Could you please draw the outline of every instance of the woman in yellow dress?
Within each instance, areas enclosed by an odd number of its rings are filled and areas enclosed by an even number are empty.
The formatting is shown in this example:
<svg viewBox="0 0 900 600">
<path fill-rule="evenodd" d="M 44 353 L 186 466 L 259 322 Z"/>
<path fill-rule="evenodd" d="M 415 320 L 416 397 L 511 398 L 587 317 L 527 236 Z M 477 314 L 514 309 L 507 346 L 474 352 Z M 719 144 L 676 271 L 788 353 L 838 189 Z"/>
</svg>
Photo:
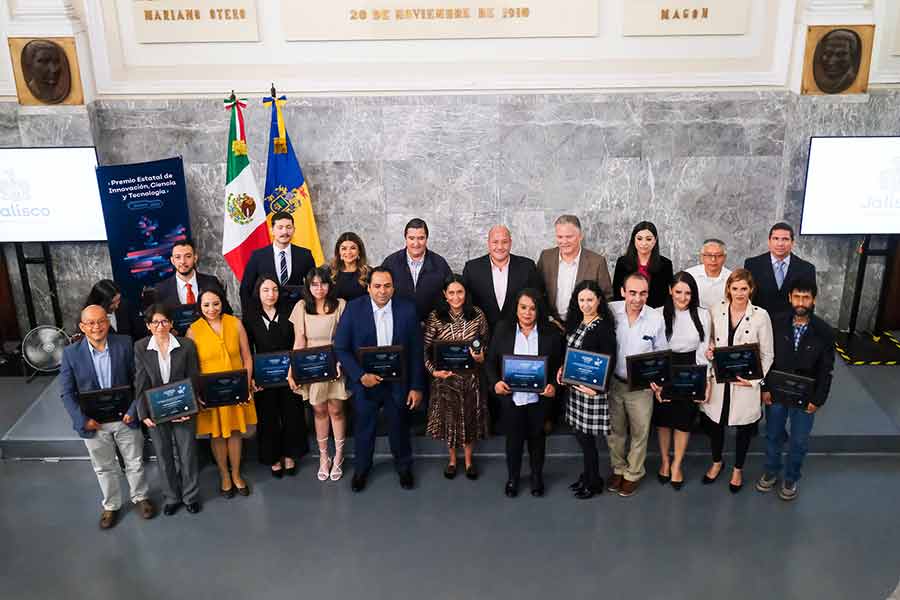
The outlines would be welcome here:
<svg viewBox="0 0 900 600">
<path fill-rule="evenodd" d="M 225 295 L 220 290 L 206 289 L 200 295 L 198 303 L 202 317 L 190 326 L 187 336 L 195 342 L 199 358 L 201 374 L 242 369 L 248 370 L 248 382 L 252 379 L 252 358 L 246 333 L 241 321 L 234 316 L 222 313 L 222 299 Z M 221 476 L 220 494 L 227 498 L 234 497 L 235 490 L 244 497 L 250 494 L 250 487 L 242 478 L 240 472 L 242 445 L 242 435 L 252 432 L 257 421 L 256 409 L 251 395 L 245 404 L 202 409 L 197 416 L 197 437 L 210 437 L 212 450 Z"/>
</svg>

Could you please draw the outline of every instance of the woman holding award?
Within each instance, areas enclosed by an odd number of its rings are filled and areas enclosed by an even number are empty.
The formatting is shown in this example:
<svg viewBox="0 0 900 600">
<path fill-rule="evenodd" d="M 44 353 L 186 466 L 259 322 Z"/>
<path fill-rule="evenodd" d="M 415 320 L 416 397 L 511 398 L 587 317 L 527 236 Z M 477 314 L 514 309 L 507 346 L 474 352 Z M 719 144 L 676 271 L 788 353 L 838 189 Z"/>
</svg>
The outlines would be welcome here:
<svg viewBox="0 0 900 600">
<path fill-rule="evenodd" d="M 699 306 L 699 291 L 694 277 L 684 270 L 675 274 L 669 297 L 659 311 L 663 314 L 666 335 L 672 354 L 672 365 L 708 365 L 706 356 L 711 335 L 711 324 L 709 312 Z M 675 490 L 680 490 L 684 482 L 682 463 L 697 413 L 697 402 L 690 400 L 666 398 L 666 389 L 657 387 L 652 420 L 656 427 L 661 457 L 661 467 L 656 476 L 661 484 L 670 483 Z M 674 438 L 674 458 L 670 461 L 670 452 Z M 705 401 L 709 391 L 708 384 L 706 394 L 697 401 Z"/>
<path fill-rule="evenodd" d="M 349 396 L 338 366 L 338 377 L 334 380 L 311 383 L 298 386 L 290 375 L 288 380 L 295 392 L 303 395 L 313 407 L 315 426 L 320 462 L 317 478 L 321 481 L 342 479 L 343 471 L 346 420 L 344 414 L 344 402 Z M 336 290 L 331 278 L 330 267 L 324 266 L 310 270 L 306 277 L 303 299 L 295 305 L 290 317 L 294 330 L 294 349 L 300 349 L 332 345 L 339 321 L 346 306 L 346 300 L 336 297 Z M 335 453 L 333 461 L 328 455 L 329 428 L 334 429 Z"/>
<path fill-rule="evenodd" d="M 173 317 L 169 308 L 161 303 L 149 306 L 145 313 L 146 326 L 151 335 L 136 342 L 134 346 L 135 370 L 134 387 L 138 416 L 146 426 L 155 448 L 164 500 L 163 513 L 168 516 L 174 515 L 183 503 L 190 513 L 198 513 L 201 508 L 199 500 L 199 469 L 196 449 L 195 426 L 191 416 L 179 417 L 163 423 L 156 423 L 150 416 L 149 408 L 144 394 L 147 390 L 194 377 L 199 374 L 199 361 L 195 344 L 192 340 L 172 335 Z"/>
<path fill-rule="evenodd" d="M 355 232 L 344 232 L 338 238 L 335 244 L 334 256 L 330 263 L 330 274 L 336 297 L 349 301 L 367 294 L 367 283 L 370 267 L 367 261 L 366 251 L 362 240 Z"/>
<path fill-rule="evenodd" d="M 545 437 L 544 422 L 552 399 L 556 394 L 556 388 L 546 376 L 557 372 L 561 363 L 562 337 L 558 329 L 549 323 L 540 291 L 527 287 L 518 293 L 515 300 L 516 311 L 514 320 L 499 322 L 489 346 L 485 367 L 488 383 L 501 399 L 506 439 L 506 456 L 508 479 L 505 488 L 506 497 L 516 497 L 518 492 L 523 449 L 527 439 L 531 471 L 531 494 L 536 497 L 543 496 L 545 489 L 542 473 L 545 453 Z M 518 355 L 527 359 L 516 362 L 524 366 L 529 355 L 539 359 L 530 365 L 532 374 L 538 372 L 532 368 L 545 359 L 544 385 L 538 392 L 514 391 L 504 377 L 504 355 Z"/>
<path fill-rule="evenodd" d="M 253 363 L 246 332 L 240 320 L 222 312 L 224 293 L 221 289 L 208 288 L 202 291 L 198 299 L 201 317 L 190 326 L 187 336 L 196 344 L 202 374 L 244 369 L 251 381 Z M 198 437 L 210 437 L 212 450 L 221 477 L 220 494 L 226 498 L 233 498 L 236 489 L 241 496 L 250 495 L 250 488 L 240 474 L 242 443 L 242 436 L 251 433 L 258 420 L 252 394 L 245 403 L 211 408 L 201 410 L 196 417 Z"/>
<path fill-rule="evenodd" d="M 709 401 L 701 405 L 704 424 L 709 436 L 713 463 L 704 476 L 703 483 L 708 484 L 715 482 L 723 468 L 722 453 L 726 428 L 733 425 L 736 429 L 736 458 L 729 485 L 731 493 L 738 493 L 743 485 L 742 470 L 752 437 L 757 433 L 757 424 L 761 417 L 761 379 L 747 380 L 739 377 L 735 383 L 714 383 Z M 718 347 L 758 343 L 763 376 L 767 373 L 774 359 L 773 336 L 770 318 L 766 311 L 750 302 L 755 287 L 752 275 L 748 270 L 742 268 L 734 270 L 726 282 L 726 299 L 712 310 L 712 323 L 715 340 L 712 346 Z M 707 360 L 713 360 L 713 352 L 711 348 L 707 352 Z"/>
<path fill-rule="evenodd" d="M 296 463 L 308 450 L 307 431 L 302 406 L 288 387 L 272 387 L 264 389 L 258 386 L 261 374 L 257 373 L 253 384 L 255 405 L 258 413 L 258 439 L 259 461 L 269 467 L 273 477 L 279 479 L 285 474 L 293 477 L 296 473 Z M 279 284 L 274 275 L 261 275 L 254 286 L 249 309 L 243 320 L 250 348 L 254 355 L 272 352 L 288 352 L 294 347 L 294 328 L 289 319 L 289 310 L 278 308 Z"/>
<path fill-rule="evenodd" d="M 460 275 L 452 274 L 444 281 L 442 298 L 426 320 L 424 334 L 425 367 L 432 376 L 427 431 L 435 439 L 442 439 L 448 444 L 449 462 L 443 474 L 446 478 L 453 479 L 457 472 L 457 448 L 463 446 L 465 459 L 465 476 L 473 481 L 479 474 L 473 462 L 473 448 L 475 440 L 487 439 L 489 417 L 487 403 L 480 390 L 478 373 L 483 362 L 488 333 L 487 321 L 483 312 L 472 304 Z M 436 362 L 435 348 L 443 342 L 464 343 L 468 350 L 470 363 L 466 370 L 456 371 Z"/>
<path fill-rule="evenodd" d="M 599 473 L 599 455 L 597 447 L 597 436 L 609 434 L 609 407 L 606 392 L 601 392 L 582 385 L 572 385 L 568 391 L 565 413 L 565 420 L 575 431 L 576 438 L 583 452 L 584 467 L 581 475 L 570 487 L 577 499 L 588 499 L 602 492 L 604 483 Z M 616 349 L 615 321 L 604 298 L 602 290 L 595 280 L 585 280 L 576 285 L 570 299 L 566 323 L 566 340 L 569 348 L 605 354 L 610 357 L 607 372 L 611 374 L 615 370 Z M 562 385 L 562 367 L 557 371 L 556 380 Z"/>
</svg>

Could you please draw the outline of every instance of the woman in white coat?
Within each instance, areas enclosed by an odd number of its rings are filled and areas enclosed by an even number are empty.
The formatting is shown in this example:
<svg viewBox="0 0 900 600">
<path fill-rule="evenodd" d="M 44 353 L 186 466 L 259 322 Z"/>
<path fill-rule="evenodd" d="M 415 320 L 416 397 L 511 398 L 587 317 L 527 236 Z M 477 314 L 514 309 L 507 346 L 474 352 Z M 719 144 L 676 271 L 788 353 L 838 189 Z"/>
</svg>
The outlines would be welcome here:
<svg viewBox="0 0 900 600">
<path fill-rule="evenodd" d="M 741 379 L 734 383 L 719 383 L 714 380 L 709 401 L 701 405 L 704 427 L 710 437 L 713 464 L 708 469 L 703 479 L 704 485 L 715 482 L 723 468 L 722 457 L 726 427 L 731 426 L 736 428 L 736 458 L 729 485 L 732 494 L 739 492 L 743 485 L 742 468 L 752 438 L 757 432 L 757 424 L 762 415 L 760 379 L 748 380 Z M 759 344 L 763 375 L 767 373 L 774 359 L 772 325 L 767 311 L 751 303 L 750 299 L 755 288 L 752 274 L 747 269 L 736 269 L 726 281 L 726 300 L 711 308 L 714 337 L 711 347 L 718 347 L 755 343 Z M 712 360 L 712 349 L 707 352 L 707 358 Z"/>
</svg>

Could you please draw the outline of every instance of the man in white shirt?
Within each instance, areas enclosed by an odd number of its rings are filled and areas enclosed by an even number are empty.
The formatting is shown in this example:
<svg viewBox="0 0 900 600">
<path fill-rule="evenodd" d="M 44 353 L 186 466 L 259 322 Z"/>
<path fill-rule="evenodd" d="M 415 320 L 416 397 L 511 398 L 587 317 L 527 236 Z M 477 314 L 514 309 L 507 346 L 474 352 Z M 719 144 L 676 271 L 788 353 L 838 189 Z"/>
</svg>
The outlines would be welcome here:
<svg viewBox="0 0 900 600">
<path fill-rule="evenodd" d="M 610 309 L 616 321 L 617 360 L 614 376 L 611 380 L 609 399 L 610 423 L 611 430 L 607 438 L 613 474 L 609 479 L 607 489 L 624 497 L 633 495 L 645 473 L 645 463 L 653 406 L 653 394 L 651 390 L 630 391 L 627 383 L 627 357 L 640 354 L 669 349 L 665 333 L 665 322 L 661 313 L 646 306 L 650 282 L 641 274 L 635 273 L 626 278 L 621 291 L 624 300 L 610 303 Z M 629 431 L 631 437 L 630 446 L 626 456 L 626 444 Z"/>
<path fill-rule="evenodd" d="M 701 263 L 690 268 L 686 271 L 693 276 L 697 284 L 699 295 L 700 306 L 709 310 L 725 299 L 725 284 L 732 271 L 724 266 L 727 258 L 727 251 L 726 244 L 721 240 L 714 238 L 704 240 L 700 255 Z"/>
<path fill-rule="evenodd" d="M 223 284 L 216 276 L 197 272 L 197 266 L 199 259 L 199 255 L 192 241 L 188 240 L 182 240 L 175 244 L 171 249 L 170 261 L 175 269 L 175 275 L 156 284 L 154 290 L 156 295 L 155 302 L 171 306 L 196 304 L 202 291 L 208 289 L 221 289 L 224 294 L 225 289 Z M 223 295 L 223 313 L 232 314 L 232 308 Z"/>
</svg>

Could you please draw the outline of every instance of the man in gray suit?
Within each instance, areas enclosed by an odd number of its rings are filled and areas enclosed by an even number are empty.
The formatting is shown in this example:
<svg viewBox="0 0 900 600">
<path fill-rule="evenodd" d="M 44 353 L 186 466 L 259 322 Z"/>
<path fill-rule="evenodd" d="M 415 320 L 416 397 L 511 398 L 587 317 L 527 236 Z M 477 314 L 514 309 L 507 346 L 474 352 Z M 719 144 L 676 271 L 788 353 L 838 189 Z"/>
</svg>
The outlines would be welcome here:
<svg viewBox="0 0 900 600">
<path fill-rule="evenodd" d="M 582 247 L 583 234 L 580 221 L 576 215 L 562 215 L 555 221 L 556 247 L 543 250 L 537 262 L 537 269 L 543 281 L 549 305 L 548 309 L 552 317 L 564 323 L 571 295 L 578 282 L 591 279 L 598 283 L 608 302 L 612 297 L 612 287 L 606 260 L 603 256 Z"/>
</svg>

